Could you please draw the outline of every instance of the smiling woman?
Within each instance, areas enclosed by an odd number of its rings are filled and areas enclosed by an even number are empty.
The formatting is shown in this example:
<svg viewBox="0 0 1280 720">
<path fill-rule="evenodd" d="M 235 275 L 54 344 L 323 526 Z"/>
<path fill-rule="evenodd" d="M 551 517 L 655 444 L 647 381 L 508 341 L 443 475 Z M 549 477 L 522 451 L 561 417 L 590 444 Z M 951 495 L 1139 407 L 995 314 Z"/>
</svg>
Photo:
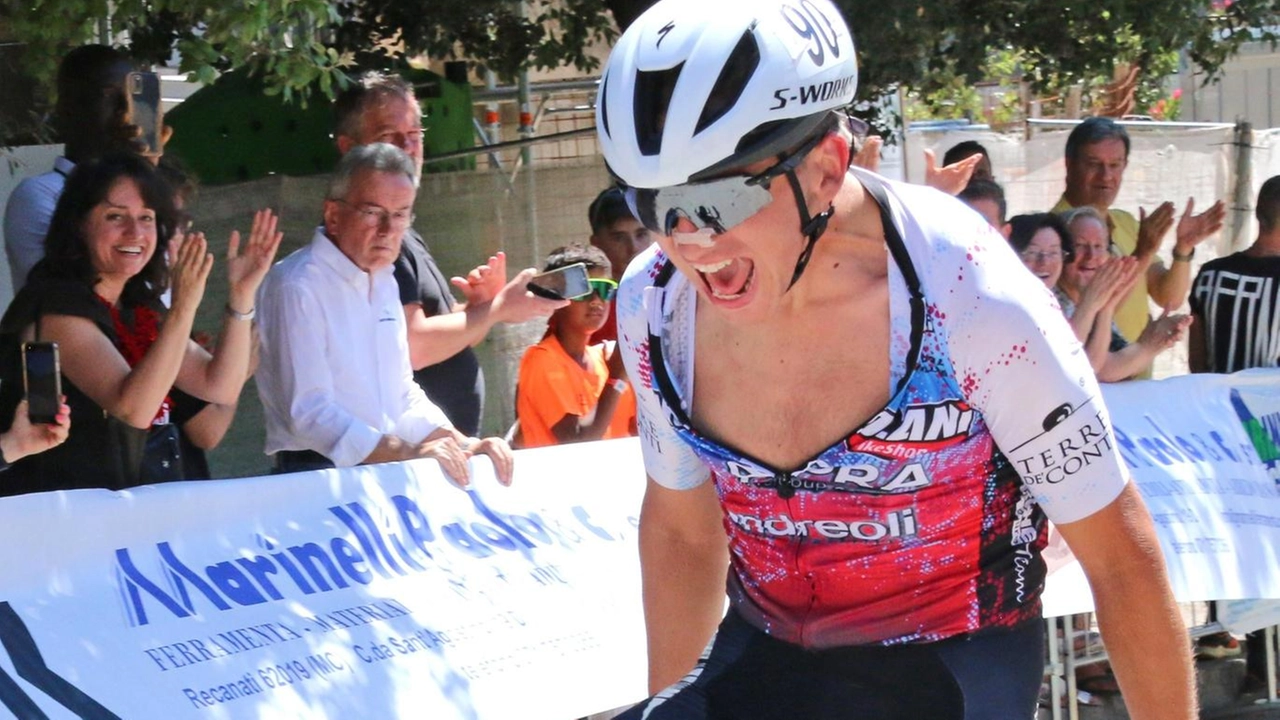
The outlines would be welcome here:
<svg viewBox="0 0 1280 720">
<path fill-rule="evenodd" d="M 172 203 L 173 192 L 148 161 L 134 155 L 115 155 L 77 166 L 68 179 L 51 223 L 44 257 L 0 322 L 0 406 L 7 418 L 22 395 L 21 344 L 33 340 L 56 343 L 60 348 L 64 391 L 76 421 L 66 443 L 51 451 L 16 462 L 0 493 L 10 494 L 85 487 L 119 488 L 181 478 L 180 459 L 175 451 L 177 436 L 169 416 L 173 388 L 213 403 L 234 403 L 246 378 L 252 341 L 248 319 L 253 317 L 255 292 L 271 263 L 280 239 L 274 215 L 267 209 L 256 214 L 249 239 L 241 252 L 239 234 L 233 232 L 228 245 L 229 303 L 216 351 L 211 355 L 188 338 L 213 260 L 201 233 L 187 233 L 170 268 L 162 251 L 174 233 L 177 216 Z M 172 286 L 172 306 L 166 313 L 158 298 Z"/>
</svg>

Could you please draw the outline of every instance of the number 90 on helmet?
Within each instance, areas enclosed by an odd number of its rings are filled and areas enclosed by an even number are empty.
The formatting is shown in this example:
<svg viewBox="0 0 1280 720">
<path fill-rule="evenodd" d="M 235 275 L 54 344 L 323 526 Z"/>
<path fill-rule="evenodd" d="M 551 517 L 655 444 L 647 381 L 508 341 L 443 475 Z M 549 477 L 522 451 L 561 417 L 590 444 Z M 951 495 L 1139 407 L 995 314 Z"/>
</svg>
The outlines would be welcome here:
<svg viewBox="0 0 1280 720">
<path fill-rule="evenodd" d="M 787 151 L 817 132 L 830 112 L 851 105 L 857 89 L 857 67 L 853 39 L 838 9 L 829 0 L 661 0 L 637 19 L 618 40 L 605 66 L 597 99 L 596 119 L 599 141 L 609 170 L 626 185 L 642 188 L 660 188 L 708 179 Z"/>
</svg>

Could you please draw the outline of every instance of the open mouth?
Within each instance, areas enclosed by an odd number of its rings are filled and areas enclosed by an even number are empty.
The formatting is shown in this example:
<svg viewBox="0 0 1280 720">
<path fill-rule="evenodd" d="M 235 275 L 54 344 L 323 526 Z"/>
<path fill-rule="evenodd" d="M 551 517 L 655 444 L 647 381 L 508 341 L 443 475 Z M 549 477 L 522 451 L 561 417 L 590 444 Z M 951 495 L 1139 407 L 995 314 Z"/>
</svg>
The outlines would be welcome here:
<svg viewBox="0 0 1280 720">
<path fill-rule="evenodd" d="M 116 252 L 124 255 L 133 257 L 142 255 L 144 251 L 143 246 L 137 245 L 130 245 L 126 246 L 117 246 L 115 249 Z"/>
<path fill-rule="evenodd" d="M 693 268 L 697 271 L 708 291 L 714 298 L 724 301 L 730 301 L 738 299 L 745 295 L 750 288 L 754 277 L 754 262 L 744 258 L 735 258 L 712 264 L 694 264 Z"/>
</svg>

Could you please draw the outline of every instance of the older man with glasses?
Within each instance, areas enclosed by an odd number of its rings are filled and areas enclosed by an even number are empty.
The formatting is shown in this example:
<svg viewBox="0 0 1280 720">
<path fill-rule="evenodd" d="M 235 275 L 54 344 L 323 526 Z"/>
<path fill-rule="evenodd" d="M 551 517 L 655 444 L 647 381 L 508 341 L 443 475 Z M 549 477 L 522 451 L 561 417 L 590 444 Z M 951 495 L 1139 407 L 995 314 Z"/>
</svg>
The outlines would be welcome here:
<svg viewBox="0 0 1280 720">
<path fill-rule="evenodd" d="M 328 187 L 322 224 L 311 242 L 275 266 L 265 280 L 258 304 L 262 361 L 257 384 L 267 420 L 266 453 L 274 455 L 278 471 L 288 472 L 431 457 L 439 461 L 444 472 L 460 485 L 469 482 L 468 457 L 478 453 L 490 455 L 500 480 L 509 483 L 513 457 L 502 438 L 477 439 L 459 432 L 413 380 L 400 295 L 393 271 L 405 230 L 412 223 L 416 170 L 413 158 L 392 145 L 381 143 L 354 148 L 343 157 Z"/>
</svg>

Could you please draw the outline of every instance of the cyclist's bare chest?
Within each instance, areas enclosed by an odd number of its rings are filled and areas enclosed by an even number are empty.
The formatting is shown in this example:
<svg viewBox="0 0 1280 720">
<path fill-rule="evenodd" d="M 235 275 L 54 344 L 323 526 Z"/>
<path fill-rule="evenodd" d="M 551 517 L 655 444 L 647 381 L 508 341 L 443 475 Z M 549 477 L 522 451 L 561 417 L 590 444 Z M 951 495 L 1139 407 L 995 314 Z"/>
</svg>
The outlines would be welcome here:
<svg viewBox="0 0 1280 720">
<path fill-rule="evenodd" d="M 695 354 L 693 421 L 699 430 L 777 468 L 789 469 L 801 465 L 853 431 L 889 402 L 889 317 L 887 300 L 860 303 L 767 333 L 728 333 L 712 328 L 705 335 L 700 327 Z"/>
</svg>

